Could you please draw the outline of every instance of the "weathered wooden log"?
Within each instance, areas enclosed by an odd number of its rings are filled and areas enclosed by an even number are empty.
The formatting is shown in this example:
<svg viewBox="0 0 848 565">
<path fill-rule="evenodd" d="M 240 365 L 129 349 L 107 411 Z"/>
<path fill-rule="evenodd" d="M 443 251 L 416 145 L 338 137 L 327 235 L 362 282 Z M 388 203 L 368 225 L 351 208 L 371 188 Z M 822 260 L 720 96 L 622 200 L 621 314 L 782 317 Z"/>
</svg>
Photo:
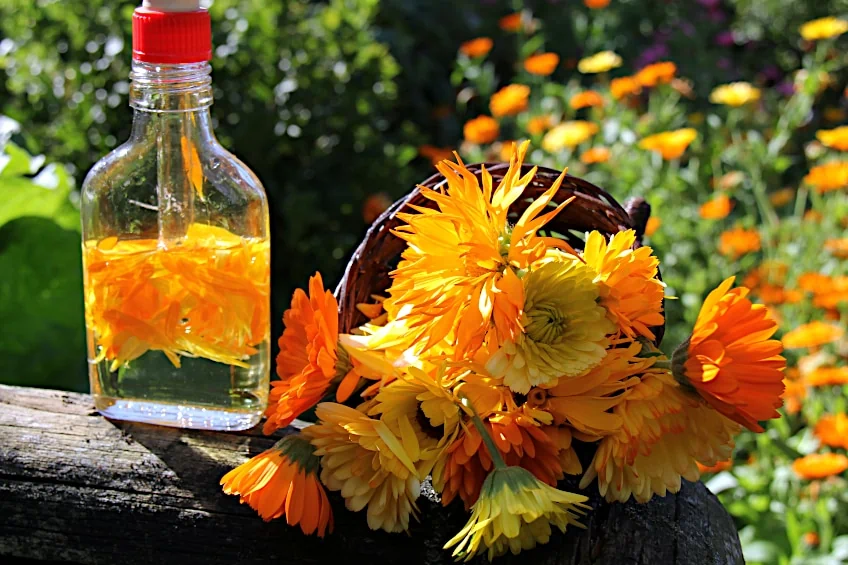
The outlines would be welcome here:
<svg viewBox="0 0 848 565">
<path fill-rule="evenodd" d="M 226 471 L 270 446 L 275 441 L 254 430 L 242 433 L 213 433 L 110 421 L 98 416 L 88 395 L 0 386 L 0 563 L 10 559 L 93 564 L 246 564 L 253 563 L 438 564 L 451 562 L 449 553 L 441 549 L 468 517 L 461 507 L 442 508 L 432 490 L 420 499 L 421 519 L 408 536 L 368 531 L 364 515 L 346 511 L 339 497 L 332 498 L 337 530 L 322 540 L 308 536 L 278 520 L 266 524 L 234 497 L 222 494 L 217 482 Z M 679 494 L 653 500 L 648 504 L 605 504 L 592 486 L 593 511 L 585 518 L 586 530 L 571 529 L 564 535 L 555 534 L 550 543 L 515 557 L 509 555 L 496 561 L 504 565 L 512 563 L 562 565 L 700 565 L 744 563 L 734 523 L 715 497 L 701 484 L 686 483 Z"/>
</svg>

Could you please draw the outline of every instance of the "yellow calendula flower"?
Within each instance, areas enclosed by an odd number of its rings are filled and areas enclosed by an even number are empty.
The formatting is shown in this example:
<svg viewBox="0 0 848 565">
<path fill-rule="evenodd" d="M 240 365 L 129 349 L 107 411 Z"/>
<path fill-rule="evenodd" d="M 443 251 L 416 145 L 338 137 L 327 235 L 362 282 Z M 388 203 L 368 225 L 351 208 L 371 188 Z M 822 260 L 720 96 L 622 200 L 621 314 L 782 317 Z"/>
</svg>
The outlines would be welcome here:
<svg viewBox="0 0 848 565">
<path fill-rule="evenodd" d="M 527 269 L 544 256 L 550 246 L 568 246 L 565 242 L 539 236 L 537 232 L 570 201 L 564 202 L 542 214 L 558 191 L 565 173 L 512 224 L 507 219 L 510 206 L 523 195 L 525 189 L 535 176 L 536 167 L 521 176 L 521 168 L 529 143 L 525 142 L 513 153 L 509 169 L 498 186 L 494 188 L 492 176 L 484 170 L 479 178 L 461 163 L 442 162 L 436 167 L 445 176 L 447 187 L 437 191 L 421 188 L 422 195 L 436 203 L 437 208 L 417 208 L 417 213 L 402 213 L 397 216 L 406 223 L 393 232 L 408 244 L 398 268 L 392 273 L 394 280 L 389 292 L 391 298 L 383 302 L 390 317 L 407 322 L 413 341 L 421 337 L 424 350 L 447 339 L 453 347 L 453 357 L 460 358 L 471 356 L 481 344 L 492 322 L 500 339 L 515 337 L 521 330 L 520 310 L 524 302 L 524 290 L 516 272 Z"/>
<path fill-rule="evenodd" d="M 525 298 L 521 323 L 524 330 L 515 340 L 506 340 L 487 362 L 487 370 L 494 376 L 503 377 L 504 383 L 513 391 L 525 394 L 534 386 L 554 384 L 560 377 L 574 377 L 599 364 L 605 355 L 609 342 L 606 336 L 614 332 L 616 327 L 607 317 L 607 311 L 597 303 L 600 297 L 598 285 L 594 282 L 595 272 L 577 258 L 565 257 L 546 263 L 527 274 L 523 280 Z"/>
<path fill-rule="evenodd" d="M 647 137 L 641 140 L 638 144 L 640 148 L 657 152 L 666 160 L 676 159 L 680 158 L 688 147 L 697 137 L 697 131 L 692 128 L 685 128 L 677 130 L 659 133 Z"/>
<path fill-rule="evenodd" d="M 837 128 L 829 130 L 820 130 L 816 132 L 816 138 L 825 146 L 842 151 L 848 151 L 848 126 L 841 126 Z"/>
<path fill-rule="evenodd" d="M 476 555 L 485 551 L 490 560 L 509 551 L 516 555 L 523 549 L 529 549 L 549 541 L 553 525 L 563 533 L 569 525 L 580 527 L 579 516 L 590 508 L 584 504 L 588 497 L 559 490 L 541 482 L 528 471 L 520 467 L 498 468 L 489 473 L 483 485 L 479 498 L 472 508 L 472 516 L 464 528 L 445 545 L 445 550 L 455 546 L 453 556 L 460 560 L 469 561 Z"/>
<path fill-rule="evenodd" d="M 710 93 L 710 101 L 716 104 L 729 105 L 727 106 L 738 107 L 759 100 L 761 95 L 761 90 L 746 82 L 735 82 L 729 84 L 718 86 Z"/>
<path fill-rule="evenodd" d="M 567 148 L 571 149 L 586 141 L 599 131 L 599 126 L 595 123 L 579 120 L 563 122 L 546 133 L 542 141 L 542 146 L 544 150 L 552 153 Z"/>
<path fill-rule="evenodd" d="M 612 51 L 607 50 L 582 59 L 578 63 L 578 71 L 584 74 L 594 74 L 606 72 L 618 67 L 622 65 L 622 58 Z"/>
<path fill-rule="evenodd" d="M 838 18 L 830 16 L 806 22 L 798 29 L 804 40 L 813 41 L 836 37 L 848 31 L 848 22 Z"/>
<path fill-rule="evenodd" d="M 420 493 L 421 476 L 416 465 L 421 450 L 415 432 L 405 433 L 399 438 L 384 421 L 372 419 L 357 410 L 340 404 L 322 403 L 317 406 L 316 414 L 322 422 L 304 429 L 301 433 L 316 448 L 314 453 L 321 457 L 321 481 L 330 491 L 340 491 L 349 510 L 358 511 L 367 508 L 367 523 L 371 529 L 398 532 L 408 530 L 410 516 L 417 515 L 416 500 Z"/>
<path fill-rule="evenodd" d="M 588 235 L 583 255 L 584 262 L 596 273 L 595 280 L 599 285 L 600 304 L 605 307 L 609 318 L 630 338 L 641 336 L 654 340 L 655 336 L 650 328 L 664 324 L 663 308 L 664 284 L 657 277 L 659 261 L 654 255 L 651 247 L 643 246 L 634 250 L 636 234 L 632 229 L 616 233 L 608 243 L 603 235 L 595 230 Z"/>
</svg>

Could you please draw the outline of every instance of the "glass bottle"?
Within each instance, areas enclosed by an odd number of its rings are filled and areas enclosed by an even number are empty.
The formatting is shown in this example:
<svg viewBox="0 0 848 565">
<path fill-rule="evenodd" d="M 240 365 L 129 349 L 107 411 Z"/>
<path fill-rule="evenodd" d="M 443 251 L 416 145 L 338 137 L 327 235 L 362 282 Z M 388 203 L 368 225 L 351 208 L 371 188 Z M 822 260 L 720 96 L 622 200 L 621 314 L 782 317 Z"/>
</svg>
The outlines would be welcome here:
<svg viewBox="0 0 848 565">
<path fill-rule="evenodd" d="M 182 427 L 223 430 L 247 429 L 259 422 L 267 403 L 270 343 L 270 260 L 268 206 L 262 184 L 244 164 L 221 146 L 214 135 L 209 108 L 212 104 L 209 17 L 204 9 L 171 13 L 143 7 L 134 13 L 130 103 L 135 112 L 130 139 L 94 165 L 83 183 L 81 200 L 86 326 L 91 389 L 97 409 L 107 417 Z"/>
</svg>

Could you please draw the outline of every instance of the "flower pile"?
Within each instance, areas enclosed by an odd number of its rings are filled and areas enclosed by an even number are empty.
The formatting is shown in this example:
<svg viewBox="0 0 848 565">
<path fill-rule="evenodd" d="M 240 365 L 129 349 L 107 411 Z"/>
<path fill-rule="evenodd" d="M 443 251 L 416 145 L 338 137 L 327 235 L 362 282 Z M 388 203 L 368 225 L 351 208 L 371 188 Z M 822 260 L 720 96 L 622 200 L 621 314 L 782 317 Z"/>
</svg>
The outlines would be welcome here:
<svg viewBox="0 0 848 565">
<path fill-rule="evenodd" d="M 318 421 L 226 475 L 221 484 L 267 519 L 285 516 L 288 523 L 320 536 L 333 529 L 325 490 L 339 493 L 350 511 L 365 513 L 370 528 L 403 533 L 418 516 L 416 501 L 428 476 L 445 505 L 458 500 L 472 513 L 468 524 L 446 545 L 459 560 L 485 553 L 490 558 L 547 543 L 552 531 L 578 527 L 590 508 L 584 495 L 556 489 L 565 475 L 582 475 L 582 488 L 595 481 L 607 501 L 646 500 L 680 490 L 682 479 L 697 480 L 700 470 L 728 460 L 741 427 L 761 432 L 760 421 L 777 417 L 784 386 L 782 343 L 771 338 L 778 326 L 764 306 L 752 303 L 745 287 L 732 288 L 732 277 L 708 295 L 690 338 L 668 359 L 656 348 L 657 331 L 664 323 L 664 285 L 658 278 L 659 259 L 628 230 L 611 235 L 591 231 L 577 249 L 545 228 L 572 200 L 555 201 L 565 173 L 537 199 L 527 203 L 525 192 L 537 170 L 521 171 L 529 142 L 512 149 L 509 169 L 498 184 L 484 168 L 477 177 L 458 158 L 437 163 L 447 183 L 441 190 L 420 189 L 434 207 L 417 207 L 399 215 L 404 224 L 394 231 L 406 244 L 386 295 L 357 307 L 370 321 L 346 334 L 340 332 L 338 304 L 317 273 L 310 281 L 308 293 L 298 289 L 284 318 L 285 324 L 264 432 L 275 432 L 315 405 Z M 595 454 L 586 466 L 578 457 L 578 444 Z"/>
</svg>

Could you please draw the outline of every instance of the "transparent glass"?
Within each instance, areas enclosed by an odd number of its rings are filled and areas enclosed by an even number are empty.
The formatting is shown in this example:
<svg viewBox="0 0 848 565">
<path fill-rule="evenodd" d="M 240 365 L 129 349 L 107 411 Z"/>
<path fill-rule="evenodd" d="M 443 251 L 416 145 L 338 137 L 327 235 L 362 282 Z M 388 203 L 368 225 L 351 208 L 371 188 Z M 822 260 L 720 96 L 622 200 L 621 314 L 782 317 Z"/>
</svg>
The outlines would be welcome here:
<svg viewBox="0 0 848 565">
<path fill-rule="evenodd" d="M 131 137 L 94 166 L 84 181 L 81 200 L 86 326 L 91 389 L 97 409 L 107 417 L 182 427 L 221 430 L 247 429 L 259 422 L 267 403 L 270 344 L 270 263 L 268 207 L 264 189 L 254 174 L 215 140 L 209 110 L 212 100 L 209 63 L 162 65 L 134 62 L 131 74 L 131 106 L 135 109 Z"/>
</svg>

